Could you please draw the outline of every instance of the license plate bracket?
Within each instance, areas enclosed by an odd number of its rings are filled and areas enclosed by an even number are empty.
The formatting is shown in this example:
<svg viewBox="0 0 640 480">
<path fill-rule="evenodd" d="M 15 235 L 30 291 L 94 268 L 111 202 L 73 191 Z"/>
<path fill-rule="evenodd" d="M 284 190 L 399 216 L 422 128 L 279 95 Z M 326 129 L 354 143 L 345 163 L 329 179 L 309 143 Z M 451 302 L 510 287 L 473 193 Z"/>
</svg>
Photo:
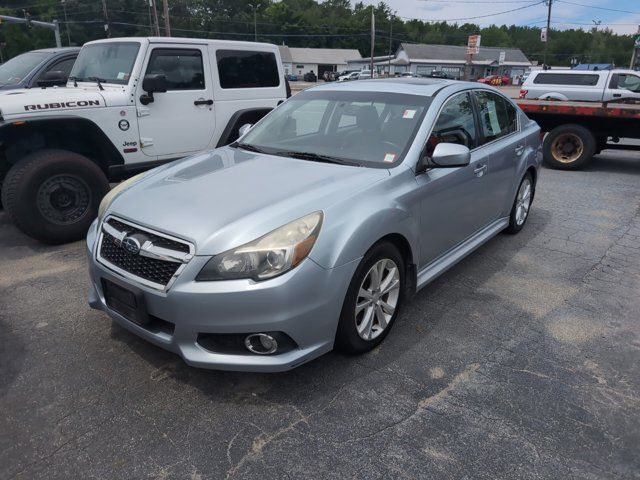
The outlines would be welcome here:
<svg viewBox="0 0 640 480">
<path fill-rule="evenodd" d="M 115 311 L 127 319 L 139 325 L 144 325 L 149 322 L 149 316 L 147 312 L 146 304 L 144 296 L 141 292 L 136 292 L 111 280 L 101 278 L 105 301 L 108 307 Z"/>
</svg>

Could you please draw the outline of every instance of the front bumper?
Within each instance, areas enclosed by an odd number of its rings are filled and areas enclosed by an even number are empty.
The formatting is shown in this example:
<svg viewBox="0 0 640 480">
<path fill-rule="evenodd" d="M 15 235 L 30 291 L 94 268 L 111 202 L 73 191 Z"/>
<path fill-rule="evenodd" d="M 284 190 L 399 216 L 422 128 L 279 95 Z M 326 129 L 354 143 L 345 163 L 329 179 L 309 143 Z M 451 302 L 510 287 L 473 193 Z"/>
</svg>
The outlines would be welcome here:
<svg viewBox="0 0 640 480">
<path fill-rule="evenodd" d="M 95 253 L 97 221 L 93 223 L 87 237 L 87 245 L 91 283 L 89 293 L 89 306 L 105 312 L 119 325 L 156 345 L 176 353 L 192 366 L 225 370 L 274 372 L 288 370 L 319 356 L 331 350 L 345 294 L 358 262 L 357 260 L 333 269 L 324 269 L 308 258 L 290 272 L 270 280 L 258 283 L 248 280 L 209 282 L 196 282 L 195 277 L 210 257 L 194 256 L 167 292 L 156 291 L 109 269 L 95 260 Z M 215 352 L 204 348 L 198 341 L 199 334 L 247 334 L 261 332 L 284 332 L 297 344 L 297 348 L 280 354 L 259 355 L 248 352 L 232 353 Z M 127 319 L 106 305 L 102 284 L 102 278 L 121 285 L 143 297 L 148 313 L 171 328 L 158 328 L 156 324 L 141 326 Z"/>
</svg>

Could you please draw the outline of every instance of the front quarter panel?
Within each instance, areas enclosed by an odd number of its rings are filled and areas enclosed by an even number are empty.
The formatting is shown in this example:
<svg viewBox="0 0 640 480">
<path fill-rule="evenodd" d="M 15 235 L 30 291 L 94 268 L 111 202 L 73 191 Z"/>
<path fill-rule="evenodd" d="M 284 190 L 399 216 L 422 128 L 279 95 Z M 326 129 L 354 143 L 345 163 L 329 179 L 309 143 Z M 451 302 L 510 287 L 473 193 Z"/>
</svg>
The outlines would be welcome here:
<svg viewBox="0 0 640 480">
<path fill-rule="evenodd" d="M 390 177 L 326 209 L 324 223 L 317 243 L 309 256 L 323 268 L 335 268 L 360 258 L 376 243 L 383 237 L 393 234 L 402 235 L 408 242 L 411 248 L 413 257 L 417 258 L 418 225 L 416 219 L 419 218 L 414 210 L 416 190 L 415 176 L 412 170 L 403 165 L 391 170 Z"/>
</svg>

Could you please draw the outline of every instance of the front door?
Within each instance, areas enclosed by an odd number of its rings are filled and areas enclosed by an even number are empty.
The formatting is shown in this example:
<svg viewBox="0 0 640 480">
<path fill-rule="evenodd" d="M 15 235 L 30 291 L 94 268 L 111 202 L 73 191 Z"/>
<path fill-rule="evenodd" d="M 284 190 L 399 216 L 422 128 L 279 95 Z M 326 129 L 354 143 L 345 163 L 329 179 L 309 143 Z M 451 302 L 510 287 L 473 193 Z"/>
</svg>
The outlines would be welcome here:
<svg viewBox="0 0 640 480">
<path fill-rule="evenodd" d="M 167 92 L 154 94 L 154 101 L 146 105 L 141 104 L 140 98 L 144 93 L 141 80 L 137 88 L 136 101 L 140 138 L 140 144 L 145 155 L 163 158 L 177 157 L 206 149 L 209 145 L 214 132 L 215 120 L 211 71 L 206 45 L 186 45 L 179 48 L 160 46 L 155 46 L 148 52 L 143 71 L 147 74 L 162 74 L 166 76 Z"/>
<path fill-rule="evenodd" d="M 640 98 L 640 75 L 629 73 L 621 73 L 619 74 L 612 74 L 608 84 L 605 89 L 603 97 L 603 101 L 609 101 L 614 100 L 617 98 Z"/>
<path fill-rule="evenodd" d="M 490 173 L 488 167 L 488 157 L 482 150 L 477 148 L 478 135 L 470 93 L 460 93 L 448 99 L 441 110 L 426 147 L 426 152 L 429 156 L 438 143 L 459 143 L 471 149 L 471 161 L 468 166 L 455 168 L 434 168 L 416 177 L 421 197 L 420 267 L 424 267 L 460 243 L 491 222 L 493 216 L 489 209 L 489 201 L 491 194 L 487 187 L 487 178 Z"/>
</svg>

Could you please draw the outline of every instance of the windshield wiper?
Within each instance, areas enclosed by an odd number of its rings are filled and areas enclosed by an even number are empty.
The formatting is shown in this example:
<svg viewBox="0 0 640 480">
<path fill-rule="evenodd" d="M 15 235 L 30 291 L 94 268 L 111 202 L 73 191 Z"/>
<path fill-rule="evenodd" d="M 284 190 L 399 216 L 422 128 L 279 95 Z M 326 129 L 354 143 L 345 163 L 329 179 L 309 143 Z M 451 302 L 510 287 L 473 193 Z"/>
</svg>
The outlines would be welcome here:
<svg viewBox="0 0 640 480">
<path fill-rule="evenodd" d="M 254 145 L 245 143 L 237 142 L 235 142 L 230 146 L 253 152 L 260 153 L 266 153 L 264 150 Z"/>
<path fill-rule="evenodd" d="M 105 82 L 107 81 L 98 77 L 88 77 L 88 80 L 96 82 L 98 86 L 100 91 L 104 90 L 104 89 L 101 82 Z"/>
<path fill-rule="evenodd" d="M 74 87 L 78 87 L 77 81 L 80 80 L 76 77 L 74 76 L 70 76 L 69 75 L 68 80 L 72 80 L 74 84 Z"/>
<path fill-rule="evenodd" d="M 318 162 L 352 166 L 361 166 L 360 164 L 354 161 L 349 161 L 339 158 L 320 154 L 312 152 L 286 151 L 279 151 L 272 154 L 282 156 L 287 156 L 293 158 Z"/>
</svg>

